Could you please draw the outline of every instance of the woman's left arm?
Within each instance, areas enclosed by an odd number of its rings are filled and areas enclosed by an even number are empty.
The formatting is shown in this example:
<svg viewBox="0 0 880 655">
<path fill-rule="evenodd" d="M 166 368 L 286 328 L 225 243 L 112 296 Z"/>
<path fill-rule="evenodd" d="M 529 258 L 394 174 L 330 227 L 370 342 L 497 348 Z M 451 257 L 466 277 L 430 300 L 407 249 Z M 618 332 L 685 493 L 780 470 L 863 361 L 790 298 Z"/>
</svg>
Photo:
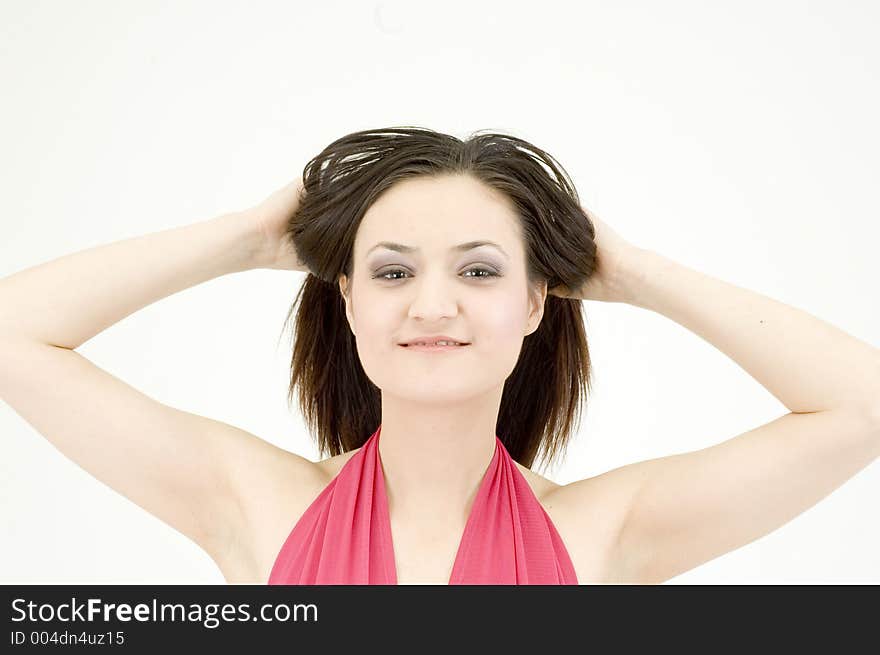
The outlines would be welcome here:
<svg viewBox="0 0 880 655">
<path fill-rule="evenodd" d="M 706 448 L 630 464 L 559 488 L 553 495 L 565 511 L 577 513 L 601 501 L 613 524 L 608 528 L 607 567 L 609 582 L 660 583 L 769 533 L 817 503 L 880 456 L 880 350 L 799 309 L 692 269 L 655 252 L 631 246 L 599 221 L 599 259 L 607 264 L 588 289 L 558 296 L 623 302 L 659 313 L 684 326 L 729 356 L 785 405 L 791 412 L 759 427 Z M 583 519 L 584 548 L 592 529 Z"/>
<path fill-rule="evenodd" d="M 829 410 L 849 410 L 863 413 L 873 420 L 880 420 L 877 414 L 880 407 L 880 350 L 813 316 L 802 310 L 695 270 L 652 251 L 636 249 L 633 257 L 623 261 L 620 288 L 623 302 L 659 313 L 682 325 L 728 355 L 793 413 L 812 413 Z"/>
</svg>

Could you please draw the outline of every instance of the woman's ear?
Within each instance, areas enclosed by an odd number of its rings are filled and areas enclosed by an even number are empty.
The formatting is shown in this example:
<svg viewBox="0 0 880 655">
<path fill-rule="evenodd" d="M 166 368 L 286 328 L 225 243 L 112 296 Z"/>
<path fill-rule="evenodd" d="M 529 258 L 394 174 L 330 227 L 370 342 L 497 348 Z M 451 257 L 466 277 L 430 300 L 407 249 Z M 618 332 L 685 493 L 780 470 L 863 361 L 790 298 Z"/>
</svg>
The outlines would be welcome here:
<svg viewBox="0 0 880 655">
<path fill-rule="evenodd" d="M 351 308 L 351 302 L 349 294 L 350 292 L 349 280 L 345 274 L 340 274 L 338 281 L 339 289 L 345 305 L 345 313 L 352 333 L 356 335 L 354 328 L 354 323 Z"/>
<path fill-rule="evenodd" d="M 527 336 L 537 330 L 543 317 L 545 302 L 548 292 L 547 281 L 544 280 L 534 287 L 530 288 L 530 309 L 528 318 L 527 329 L 524 336 Z"/>
</svg>

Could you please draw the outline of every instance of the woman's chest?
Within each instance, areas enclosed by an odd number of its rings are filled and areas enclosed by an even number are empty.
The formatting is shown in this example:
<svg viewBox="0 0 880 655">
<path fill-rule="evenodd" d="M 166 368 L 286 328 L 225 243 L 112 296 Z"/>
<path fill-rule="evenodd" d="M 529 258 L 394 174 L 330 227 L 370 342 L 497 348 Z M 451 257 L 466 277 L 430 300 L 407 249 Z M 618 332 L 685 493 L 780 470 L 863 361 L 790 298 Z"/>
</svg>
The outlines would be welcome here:
<svg viewBox="0 0 880 655">
<path fill-rule="evenodd" d="M 448 584 L 454 567 L 466 525 L 466 516 L 451 517 L 441 512 L 425 512 L 403 515 L 390 512 L 389 521 L 398 584 Z M 306 492 L 292 488 L 289 494 L 279 493 L 278 498 L 287 498 L 287 502 L 263 504 L 260 518 L 250 525 L 256 532 L 249 541 L 255 549 L 244 558 L 255 571 L 245 577 L 255 576 L 260 582 L 265 582 L 279 553 L 280 546 L 313 500 L 321 493 L 321 488 L 310 489 Z M 601 579 L 601 572 L 596 568 L 601 565 L 600 548 L 585 547 L 583 522 L 571 523 L 571 517 L 580 514 L 571 512 L 558 501 L 547 503 L 542 502 L 542 496 L 549 488 L 527 478 L 533 492 L 559 534 L 564 544 L 574 544 L 567 550 L 579 582 L 583 584 L 590 580 Z M 227 567 L 220 566 L 228 580 Z M 237 574 L 233 577 L 241 579 L 245 574 Z"/>
<path fill-rule="evenodd" d="M 454 566 L 464 529 L 464 524 L 456 524 L 442 525 L 422 520 L 418 522 L 398 520 L 391 516 L 390 522 L 397 579 L 397 584 L 448 584 Z"/>
<path fill-rule="evenodd" d="M 391 520 L 394 560 L 398 585 L 445 585 L 449 582 L 458 553 L 464 528 L 463 524 L 440 531 L 437 525 L 417 525 Z M 278 525 L 291 525 L 291 514 L 280 513 L 274 517 L 267 512 L 262 536 L 255 535 L 254 544 L 260 544 L 256 553 L 244 554 L 218 563 L 227 582 L 265 583 L 278 555 L 279 543 L 283 541 L 286 535 L 279 531 Z M 602 580 L 601 558 L 597 549 L 567 548 L 580 585 L 596 580 Z M 575 532 L 575 526 L 569 526 L 561 519 L 556 519 L 554 524 L 564 544 L 580 543 Z M 554 512 L 547 512 L 552 521 Z"/>
</svg>

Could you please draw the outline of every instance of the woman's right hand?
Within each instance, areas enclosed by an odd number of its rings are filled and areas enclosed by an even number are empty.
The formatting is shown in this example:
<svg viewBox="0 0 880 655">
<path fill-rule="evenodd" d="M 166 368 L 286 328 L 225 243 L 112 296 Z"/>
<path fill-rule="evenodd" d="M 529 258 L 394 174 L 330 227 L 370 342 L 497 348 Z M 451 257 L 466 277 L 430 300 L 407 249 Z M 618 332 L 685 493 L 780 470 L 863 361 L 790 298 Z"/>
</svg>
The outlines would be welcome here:
<svg viewBox="0 0 880 655">
<path fill-rule="evenodd" d="M 309 272 L 308 268 L 298 259 L 287 232 L 288 221 L 298 208 L 303 188 L 302 180 L 298 178 L 274 192 L 257 205 L 243 211 L 254 224 L 262 238 L 263 250 L 260 260 L 263 264 L 259 268 L 265 268 Z"/>
</svg>

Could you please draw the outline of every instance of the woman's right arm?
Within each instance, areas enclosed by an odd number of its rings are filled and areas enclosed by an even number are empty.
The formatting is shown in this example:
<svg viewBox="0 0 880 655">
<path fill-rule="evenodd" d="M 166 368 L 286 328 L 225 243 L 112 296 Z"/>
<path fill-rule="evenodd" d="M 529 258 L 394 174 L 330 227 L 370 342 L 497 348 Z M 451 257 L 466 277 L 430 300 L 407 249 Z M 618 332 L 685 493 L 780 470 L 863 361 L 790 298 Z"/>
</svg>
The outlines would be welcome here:
<svg viewBox="0 0 880 655">
<path fill-rule="evenodd" d="M 90 362 L 75 349 L 90 338 L 139 309 L 169 295 L 214 278 L 267 265 L 265 238 L 248 212 L 235 212 L 183 226 L 94 247 L 46 262 L 0 279 L 0 397 L 66 456 L 100 480 L 194 541 L 218 562 L 254 555 L 250 552 L 233 553 L 228 550 L 235 543 L 246 549 L 257 507 L 271 491 L 270 479 L 302 480 L 310 488 L 321 479 L 316 463 L 283 450 L 239 428 L 161 404 Z"/>
</svg>

